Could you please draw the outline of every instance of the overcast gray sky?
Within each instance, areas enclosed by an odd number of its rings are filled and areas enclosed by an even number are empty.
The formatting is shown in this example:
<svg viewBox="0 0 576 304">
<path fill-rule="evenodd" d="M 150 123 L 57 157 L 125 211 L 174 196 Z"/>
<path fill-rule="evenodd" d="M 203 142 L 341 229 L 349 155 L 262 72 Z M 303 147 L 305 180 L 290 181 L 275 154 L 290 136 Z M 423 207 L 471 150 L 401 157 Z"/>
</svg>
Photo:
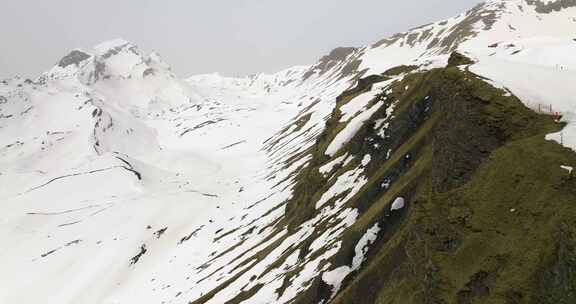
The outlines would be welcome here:
<svg viewBox="0 0 576 304">
<path fill-rule="evenodd" d="M 2 9 L 0 20 L 0 79 L 18 74 L 32 79 L 52 66 L 71 49 L 79 47 L 87 48 L 109 39 L 122 38 L 131 41 L 147 51 L 157 50 L 181 77 L 197 74 L 217 71 L 227 75 L 242 75 L 259 72 L 273 72 L 292 65 L 309 64 L 337 46 L 358 46 L 370 44 L 391 34 L 458 14 L 480 2 L 475 0 L 268 0 L 54 0 L 0 0 Z"/>
</svg>

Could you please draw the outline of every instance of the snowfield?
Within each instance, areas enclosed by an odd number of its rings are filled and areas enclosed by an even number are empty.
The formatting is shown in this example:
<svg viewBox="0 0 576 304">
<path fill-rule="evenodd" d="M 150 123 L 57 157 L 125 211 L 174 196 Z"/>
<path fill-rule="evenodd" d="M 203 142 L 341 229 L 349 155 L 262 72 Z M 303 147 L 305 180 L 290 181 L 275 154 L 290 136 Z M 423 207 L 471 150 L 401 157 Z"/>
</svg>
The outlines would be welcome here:
<svg viewBox="0 0 576 304">
<path fill-rule="evenodd" d="M 534 37 L 528 39 L 508 41 L 505 45 L 492 48 L 490 55 L 483 55 L 489 50 L 473 50 L 481 55 L 476 56 L 477 63 L 471 67 L 471 71 L 492 80 L 498 85 L 507 89 L 522 100 L 530 108 L 551 114 L 558 113 L 563 116 L 563 120 L 568 124 L 562 132 L 548 135 L 548 139 L 556 141 L 576 151 L 576 95 L 573 87 L 576 82 L 576 41 L 570 37 Z"/>
<path fill-rule="evenodd" d="M 340 108 L 340 131 L 323 152 L 327 158 L 316 172 L 331 182 L 313 202 L 317 213 L 297 227 L 286 227 L 286 202 L 293 197 L 298 174 L 311 163 L 311 150 L 333 112 L 338 96 L 357 85 L 357 80 L 401 65 L 414 66 L 416 72 L 445 66 L 451 53 L 457 50 L 476 61 L 465 68 L 517 96 L 530 108 L 552 107 L 552 112 L 559 112 L 567 125 L 562 132 L 547 137 L 576 150 L 576 6 L 541 14 L 525 0 L 491 0 L 461 15 L 388 38 L 370 46 L 346 51 L 343 56 L 336 50 L 313 65 L 295 67 L 270 75 L 261 74 L 238 78 L 211 74 L 179 79 L 157 53 L 147 54 L 123 39 L 106 42 L 90 50 L 74 50 L 49 71 L 33 81 L 16 78 L 0 81 L 0 241 L 0 303 L 95 304 L 144 303 L 222 303 L 247 297 L 242 303 L 288 303 L 310 287 L 316 277 L 332 287 L 331 298 L 335 297 L 345 279 L 361 267 L 371 244 L 377 241 L 381 228 L 377 224 L 362 233 L 354 249 L 352 264 L 338 267 L 327 261 L 341 250 L 343 233 L 358 221 L 359 211 L 345 205 L 367 183 L 366 167 L 372 161 L 369 154 L 359 158 L 340 151 L 370 118 L 388 102 L 387 117 L 375 126 L 383 137 L 396 106 L 395 102 L 374 99 L 404 75 L 400 74 L 380 83 Z M 394 197 L 389 212 L 400 212 L 410 204 L 401 197 Z M 310 240 L 309 252 L 297 251 L 296 245 Z"/>
</svg>

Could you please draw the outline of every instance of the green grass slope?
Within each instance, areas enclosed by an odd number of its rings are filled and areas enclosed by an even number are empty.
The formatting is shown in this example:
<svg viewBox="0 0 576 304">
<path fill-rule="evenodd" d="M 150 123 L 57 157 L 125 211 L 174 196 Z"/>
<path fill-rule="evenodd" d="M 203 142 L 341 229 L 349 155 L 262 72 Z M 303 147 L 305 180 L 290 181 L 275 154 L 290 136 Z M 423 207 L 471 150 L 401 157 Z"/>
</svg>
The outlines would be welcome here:
<svg viewBox="0 0 576 304">
<path fill-rule="evenodd" d="M 343 234 L 341 251 L 329 261 L 335 269 L 340 265 L 350 265 L 356 244 L 365 231 L 376 223 L 382 228 L 375 243 L 370 248 L 361 268 L 347 277 L 339 293 L 330 302 L 343 304 L 362 303 L 576 303 L 576 257 L 575 253 L 576 205 L 576 178 L 571 178 L 561 165 L 576 165 L 576 154 L 555 143 L 544 140 L 544 136 L 563 127 L 547 116 L 538 115 L 525 107 L 518 99 L 466 71 L 464 64 L 470 63 L 464 56 L 454 55 L 447 68 L 418 73 L 413 72 L 392 84 L 387 92 L 374 99 L 398 100 L 386 139 L 375 135 L 375 121 L 386 117 L 387 105 L 383 106 L 343 149 L 334 158 L 345 153 L 360 156 L 370 154 L 373 160 L 366 169 L 368 182 L 346 205 L 360 210 L 359 220 Z M 323 153 L 329 143 L 343 127 L 338 108 L 354 97 L 370 88 L 372 84 L 389 79 L 386 74 L 361 81 L 359 86 L 340 97 L 333 116 L 316 144 L 311 165 L 300 173 L 294 197 L 288 204 L 284 223 L 295 227 L 316 214 L 315 203 L 333 181 L 318 173 L 318 167 L 330 160 Z M 330 288 L 319 277 L 306 292 L 296 299 L 295 303 L 317 303 L 330 297 Z M 390 211 L 390 204 L 398 195 L 406 198 L 409 206 L 399 211 Z M 336 170 L 336 175 L 358 165 L 354 162 Z M 387 190 L 381 187 L 383 181 L 392 185 Z M 381 149 L 373 148 L 375 141 Z"/>
</svg>

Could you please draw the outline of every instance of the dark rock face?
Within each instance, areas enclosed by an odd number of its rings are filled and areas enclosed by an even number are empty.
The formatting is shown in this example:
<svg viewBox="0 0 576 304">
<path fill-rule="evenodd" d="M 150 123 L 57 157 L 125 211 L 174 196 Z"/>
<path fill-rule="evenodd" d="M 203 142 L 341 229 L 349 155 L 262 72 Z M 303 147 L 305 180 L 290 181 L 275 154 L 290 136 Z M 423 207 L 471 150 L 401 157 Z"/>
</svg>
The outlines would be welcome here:
<svg viewBox="0 0 576 304">
<path fill-rule="evenodd" d="M 119 54 L 127 45 L 128 47 L 128 43 L 111 48 L 105 53 L 101 56 L 103 59 L 107 59 L 113 56 Z M 130 50 L 135 52 L 135 47 L 131 47 Z"/>
<path fill-rule="evenodd" d="M 434 189 L 439 192 L 444 192 L 464 184 L 475 170 L 490 153 L 502 143 L 501 135 L 485 121 L 483 116 L 479 115 L 482 109 L 482 101 L 460 95 L 454 96 L 443 96 L 447 101 L 439 105 L 447 116 L 438 125 L 434 137 L 435 144 L 434 148 L 435 162 L 431 165 L 434 177 L 433 182 Z"/>
<path fill-rule="evenodd" d="M 92 56 L 88 54 L 78 50 L 75 50 L 70 53 L 61 59 L 59 63 L 58 62 L 58 66 L 64 68 L 68 66 L 73 64 L 77 66 L 83 61 L 88 59 Z"/>
<path fill-rule="evenodd" d="M 545 301 L 563 304 L 576 303 L 576 287 L 574 283 L 576 280 L 576 254 L 574 246 L 574 236 L 566 224 L 562 224 L 559 230 L 557 238 L 558 242 L 556 245 L 554 256 L 554 261 L 544 269 L 538 278 L 539 283 L 542 294 L 539 300 L 545 303 Z"/>
<path fill-rule="evenodd" d="M 453 66 L 466 65 L 473 64 L 474 62 L 465 56 L 457 52 L 453 52 L 449 58 L 448 62 L 448 66 Z"/>
<path fill-rule="evenodd" d="M 95 65 L 94 75 L 94 79 L 97 81 L 98 80 L 104 75 L 106 67 L 104 63 L 99 61 L 97 61 Z"/>
<path fill-rule="evenodd" d="M 544 14 L 560 11 L 564 9 L 572 7 L 576 7 L 576 0 L 559 0 L 545 3 L 539 0 L 525 0 L 530 5 L 535 6 L 535 10 L 539 13 Z"/>
<path fill-rule="evenodd" d="M 348 56 L 357 50 L 357 48 L 353 47 L 340 47 L 331 51 L 329 55 L 326 56 L 321 59 L 322 62 L 336 61 L 340 61 L 346 59 L 347 55 Z"/>
<path fill-rule="evenodd" d="M 321 58 L 318 64 L 311 69 L 305 74 L 303 75 L 303 79 L 306 79 L 312 76 L 318 69 L 320 74 L 326 73 L 328 71 L 332 68 L 340 64 L 346 63 L 342 70 L 342 77 L 355 73 L 360 65 L 360 61 L 356 60 L 350 60 L 349 62 L 345 62 L 346 59 L 355 52 L 358 51 L 358 48 L 352 47 L 340 47 L 331 51 L 330 54 Z"/>
<path fill-rule="evenodd" d="M 140 249 L 139 253 L 130 259 L 130 265 L 134 265 L 137 264 L 141 257 L 148 251 L 145 244 L 143 244 L 140 248 Z"/>
<path fill-rule="evenodd" d="M 408 32 L 397 34 L 391 37 L 381 40 L 372 46 L 375 47 L 388 46 L 399 42 L 401 46 L 406 45 L 413 47 L 418 44 L 427 43 L 427 53 L 435 53 L 448 54 L 456 50 L 461 43 L 471 38 L 475 37 L 480 30 L 488 30 L 492 28 L 505 6 L 503 2 L 494 6 L 490 6 L 485 3 L 481 3 L 466 13 L 466 17 L 456 25 L 452 27 L 442 29 L 438 34 L 434 35 L 433 30 L 434 26 L 446 26 L 447 22 L 443 22 L 433 25 L 427 25 L 416 28 Z"/>
<path fill-rule="evenodd" d="M 154 69 L 150 68 L 146 69 L 143 73 L 143 77 L 147 77 L 148 76 L 153 75 L 155 74 Z"/>
<path fill-rule="evenodd" d="M 448 36 L 438 43 L 445 54 L 455 51 L 460 44 L 465 41 L 476 36 L 479 31 L 474 27 L 481 24 L 483 25 L 482 30 L 490 30 L 496 22 L 501 11 L 505 7 L 504 2 L 495 8 L 488 8 L 485 3 L 482 3 L 467 12 L 467 17 L 454 28 Z"/>
</svg>

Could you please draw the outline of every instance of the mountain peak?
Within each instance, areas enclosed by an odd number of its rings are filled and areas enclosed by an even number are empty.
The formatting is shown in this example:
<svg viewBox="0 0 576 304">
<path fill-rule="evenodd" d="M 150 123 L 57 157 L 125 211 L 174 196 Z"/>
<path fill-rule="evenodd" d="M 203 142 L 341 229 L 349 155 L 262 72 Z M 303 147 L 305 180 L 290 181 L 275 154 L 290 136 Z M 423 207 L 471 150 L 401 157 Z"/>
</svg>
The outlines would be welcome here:
<svg viewBox="0 0 576 304">
<path fill-rule="evenodd" d="M 92 57 L 92 55 L 85 52 L 79 49 L 75 49 L 61 59 L 58 64 L 59 67 L 65 68 L 73 64 L 77 66 L 82 62 Z"/>
<path fill-rule="evenodd" d="M 123 48 L 123 47 L 128 45 L 132 46 L 136 46 L 135 45 L 124 39 L 120 38 L 116 38 L 111 40 L 105 41 L 99 44 L 94 47 L 94 50 L 101 54 L 103 54 L 113 49 Z"/>
<path fill-rule="evenodd" d="M 135 44 L 123 39 L 114 39 L 99 44 L 89 50 L 79 49 L 74 49 L 60 60 L 55 67 L 41 77 L 40 80 L 44 80 L 79 79 L 82 83 L 89 84 L 104 79 L 120 79 L 143 78 L 161 72 L 171 77 L 171 67 L 163 61 L 158 53 L 154 52 L 150 53 L 146 53 L 140 50 Z"/>
</svg>

